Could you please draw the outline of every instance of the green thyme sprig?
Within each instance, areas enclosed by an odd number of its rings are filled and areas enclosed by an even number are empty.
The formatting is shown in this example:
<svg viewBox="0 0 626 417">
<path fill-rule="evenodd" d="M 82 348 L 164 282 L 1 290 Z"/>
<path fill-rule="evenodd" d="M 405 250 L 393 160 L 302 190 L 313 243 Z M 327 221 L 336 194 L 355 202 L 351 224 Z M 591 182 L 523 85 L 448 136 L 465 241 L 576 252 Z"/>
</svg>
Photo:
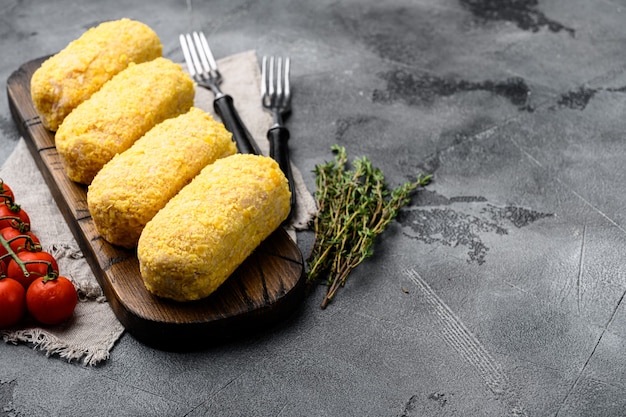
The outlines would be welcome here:
<svg viewBox="0 0 626 417">
<path fill-rule="evenodd" d="M 388 189 L 383 173 L 379 168 L 374 167 L 369 159 L 365 157 L 354 160 L 349 170 L 346 148 L 334 144 L 331 149 L 335 154 L 335 160 L 316 166 L 314 170 L 316 178 L 316 191 L 315 196 L 319 211 L 314 221 L 315 242 L 308 261 L 309 269 L 306 282 L 313 282 L 326 275 L 328 288 L 321 307 L 325 308 L 334 297 L 339 288 L 344 286 L 350 272 L 365 260 L 373 255 L 373 246 L 375 239 L 397 215 L 400 208 L 409 203 L 411 192 L 417 188 L 428 184 L 433 176 L 419 174 L 415 182 L 407 182 L 392 190 Z"/>
</svg>

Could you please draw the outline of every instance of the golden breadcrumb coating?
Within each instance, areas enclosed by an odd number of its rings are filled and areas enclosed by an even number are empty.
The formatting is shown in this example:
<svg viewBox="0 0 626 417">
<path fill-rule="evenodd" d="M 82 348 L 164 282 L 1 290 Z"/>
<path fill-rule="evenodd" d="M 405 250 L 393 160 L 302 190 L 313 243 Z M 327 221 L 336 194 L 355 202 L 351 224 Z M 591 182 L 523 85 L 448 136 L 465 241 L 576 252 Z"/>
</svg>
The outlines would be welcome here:
<svg viewBox="0 0 626 417">
<path fill-rule="evenodd" d="M 162 55 L 162 45 L 156 33 L 149 27 L 143 23 L 127 19 L 122 19 L 103 23 L 88 30 L 58 53 L 47 59 L 33 75 L 31 81 L 31 98 L 44 126 L 54 132 L 67 115 L 79 104 L 87 99 L 115 75 L 125 69 L 131 62 L 140 63 L 152 60 Z"/>
<path fill-rule="evenodd" d="M 180 66 L 165 58 L 160 57 L 148 62 L 137 64 L 132 64 L 109 81 L 99 90 L 70 113 L 60 126 L 55 136 L 55 144 L 68 177 L 73 181 L 85 184 L 89 184 L 100 169 L 118 153 L 123 152 L 155 125 L 166 119 L 186 112 L 192 107 L 195 93 L 193 82 Z"/>
<path fill-rule="evenodd" d="M 176 194 L 186 185 L 207 165 L 218 159 L 237 153 L 237 149 L 230 132 L 225 129 L 224 125 L 199 108 L 193 107 L 190 111 L 177 117 L 165 120 L 150 130 L 127 150 L 117 155 L 101 169 L 89 186 L 87 196 L 88 207 L 96 227 L 101 236 L 110 243 L 129 248 L 135 247 L 142 231 L 148 221 Z"/>
<path fill-rule="evenodd" d="M 290 192 L 286 178 L 275 161 L 269 157 L 246 154 L 236 154 L 219 160 L 208 166 L 174 197 L 148 222 L 138 242 L 137 253 L 141 274 L 147 289 L 155 295 L 180 301 L 187 301 L 201 299 L 213 293 L 253 251 L 268 236 L 287 218 L 290 208 Z"/>
</svg>

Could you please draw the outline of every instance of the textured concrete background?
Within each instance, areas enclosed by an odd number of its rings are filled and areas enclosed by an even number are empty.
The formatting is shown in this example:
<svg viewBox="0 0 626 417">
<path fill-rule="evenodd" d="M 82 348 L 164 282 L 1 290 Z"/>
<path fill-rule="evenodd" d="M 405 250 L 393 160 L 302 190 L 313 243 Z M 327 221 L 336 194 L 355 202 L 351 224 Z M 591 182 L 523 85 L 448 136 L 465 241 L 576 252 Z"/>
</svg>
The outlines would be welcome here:
<svg viewBox="0 0 626 417">
<path fill-rule="evenodd" d="M 89 27 L 102 21 L 128 16 L 149 23 L 163 39 L 165 56 L 181 61 L 177 33 L 200 29 L 209 34 L 217 58 L 255 48 L 259 54 L 291 55 L 293 62 L 294 113 L 289 121 L 293 158 L 313 191 L 313 166 L 331 158 L 330 146 L 338 142 L 353 156 L 368 155 L 394 186 L 422 172 L 434 173 L 435 181 L 414 199 L 380 240 L 374 257 L 354 272 L 345 289 L 327 310 L 319 309 L 323 287 L 313 289 L 300 313 L 269 333 L 195 353 L 176 354 L 152 350 L 125 334 L 106 363 L 94 369 L 46 357 L 26 346 L 0 345 L 0 416 L 76 416 L 83 415 L 148 416 L 626 416 L 626 279 L 625 144 L 626 70 L 626 4 L 619 0 L 479 0 L 205 1 L 4 1 L 0 7 L 0 76 L 4 81 L 24 61 L 57 51 Z M 5 100 L 0 102 L 0 163 L 8 156 L 18 138 Z M 310 242 L 310 234 L 304 234 L 303 251 Z"/>
</svg>

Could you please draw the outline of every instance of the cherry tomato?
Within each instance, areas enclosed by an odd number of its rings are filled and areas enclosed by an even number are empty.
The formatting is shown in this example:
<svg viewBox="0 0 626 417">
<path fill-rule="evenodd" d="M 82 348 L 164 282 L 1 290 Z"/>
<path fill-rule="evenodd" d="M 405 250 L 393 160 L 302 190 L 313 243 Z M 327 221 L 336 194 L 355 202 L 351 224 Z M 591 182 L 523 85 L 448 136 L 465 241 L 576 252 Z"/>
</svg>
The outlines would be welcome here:
<svg viewBox="0 0 626 417">
<path fill-rule="evenodd" d="M 18 204 L 13 203 L 9 204 L 0 204 L 0 229 L 7 227 L 19 227 L 23 230 L 27 230 L 30 226 L 30 219 L 26 211 L 21 208 Z"/>
<path fill-rule="evenodd" d="M 35 251 L 41 248 L 40 242 L 37 236 L 33 233 L 29 231 L 24 232 L 12 227 L 6 227 L 1 229 L 0 230 L 0 234 L 8 241 L 11 248 L 15 254 L 24 250 Z"/>
<path fill-rule="evenodd" d="M 14 325 L 18 323 L 24 315 L 26 310 L 26 302 L 25 295 L 26 291 L 20 283 L 10 278 L 2 278 L 0 281 L 0 328 Z"/>
<path fill-rule="evenodd" d="M 34 280 L 47 276 L 58 275 L 59 271 L 58 265 L 56 260 L 50 253 L 43 251 L 23 251 L 16 254 L 19 259 L 24 263 L 29 275 L 25 276 L 24 271 L 20 266 L 15 259 L 11 258 L 6 269 L 6 275 L 19 282 L 27 289 Z"/>
<path fill-rule="evenodd" d="M 36 251 L 41 249 L 40 240 L 31 232 L 22 232 L 12 227 L 8 227 L 0 230 L 0 235 L 8 242 L 11 249 L 15 254 L 25 250 L 32 251 Z M 12 257 L 6 249 L 5 247 L 0 245 L 0 263 L 4 263 L 5 268 L 8 265 Z"/>
<path fill-rule="evenodd" d="M 43 324 L 51 325 L 60 323 L 70 318 L 73 313 L 78 301 L 77 291 L 71 281 L 61 275 L 57 277 L 38 279 L 33 282 L 26 291 L 26 305 L 28 310 L 34 319 Z"/>
<path fill-rule="evenodd" d="M 13 192 L 11 188 L 5 183 L 1 180 L 0 181 L 0 204 L 9 202 L 10 203 L 14 201 L 15 197 Z"/>
</svg>

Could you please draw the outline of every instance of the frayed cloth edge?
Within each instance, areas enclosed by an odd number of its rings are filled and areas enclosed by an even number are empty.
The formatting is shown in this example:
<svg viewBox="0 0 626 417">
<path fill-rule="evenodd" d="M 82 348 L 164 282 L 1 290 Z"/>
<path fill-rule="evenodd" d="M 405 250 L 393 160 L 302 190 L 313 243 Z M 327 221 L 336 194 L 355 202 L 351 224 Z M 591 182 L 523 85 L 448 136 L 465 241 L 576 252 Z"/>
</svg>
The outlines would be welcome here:
<svg viewBox="0 0 626 417">
<path fill-rule="evenodd" d="M 56 337 L 39 329 L 25 329 L 14 331 L 10 333 L 2 332 L 3 340 L 7 343 L 17 344 L 20 342 L 31 344 L 33 349 L 41 351 L 45 353 L 47 357 L 55 355 L 65 359 L 69 362 L 82 360 L 83 365 L 88 366 L 95 366 L 109 358 L 111 349 L 112 349 L 117 339 L 114 335 L 110 335 L 110 340 L 105 346 L 94 349 L 82 349 L 70 347 L 63 343 Z"/>
</svg>

